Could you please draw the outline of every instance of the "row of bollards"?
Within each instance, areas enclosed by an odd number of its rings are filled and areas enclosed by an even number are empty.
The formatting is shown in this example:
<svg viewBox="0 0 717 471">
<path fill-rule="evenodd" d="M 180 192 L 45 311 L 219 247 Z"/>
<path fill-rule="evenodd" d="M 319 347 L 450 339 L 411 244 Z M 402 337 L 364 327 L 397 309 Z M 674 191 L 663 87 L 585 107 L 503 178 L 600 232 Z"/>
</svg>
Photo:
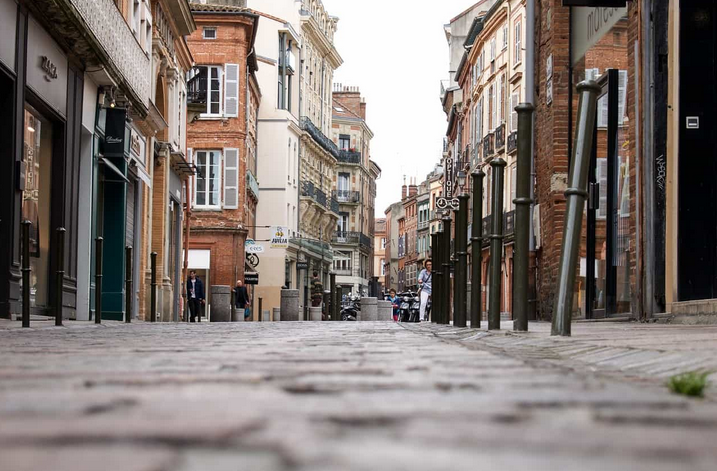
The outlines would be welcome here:
<svg viewBox="0 0 717 471">
<path fill-rule="evenodd" d="M 479 328 L 482 317 L 482 258 L 483 241 L 489 239 L 488 294 L 488 330 L 500 330 L 502 290 L 502 269 L 504 233 L 503 220 L 505 159 L 497 158 L 490 162 L 492 173 L 492 199 L 490 234 L 483 234 L 483 216 L 482 206 L 485 174 L 481 169 L 472 174 L 472 187 L 471 282 L 470 317 L 466 311 L 466 295 L 468 284 L 467 266 L 468 194 L 460 194 L 458 207 L 454 208 L 455 234 L 451 232 L 451 217 L 442 217 L 443 228 L 431 235 L 434 268 L 433 311 L 432 321 L 439 324 L 451 324 L 451 279 L 452 267 L 454 272 L 453 295 L 453 326 L 466 327 L 469 316 L 471 328 Z M 587 182 L 597 109 L 597 98 L 600 88 L 595 82 L 583 82 L 577 87 L 580 97 L 573 155 L 568 188 L 565 194 L 567 199 L 565 225 L 559 271 L 559 280 L 552 326 L 552 335 L 570 335 L 570 329 L 573 295 L 579 253 L 582 216 L 587 195 Z M 516 195 L 515 200 L 515 238 L 513 260 L 513 300 L 514 330 L 528 331 L 529 263 L 531 190 L 532 126 L 534 106 L 523 103 L 515 107 L 518 117 Z M 451 240 L 455 241 L 453 259 L 451 255 Z"/>
</svg>

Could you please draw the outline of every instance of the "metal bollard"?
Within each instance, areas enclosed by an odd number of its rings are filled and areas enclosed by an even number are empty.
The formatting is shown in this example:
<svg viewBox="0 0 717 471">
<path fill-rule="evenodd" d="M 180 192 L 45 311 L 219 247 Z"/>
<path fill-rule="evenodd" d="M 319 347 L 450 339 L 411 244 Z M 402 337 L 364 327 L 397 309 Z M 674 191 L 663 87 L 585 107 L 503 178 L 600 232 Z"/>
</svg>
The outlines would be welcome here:
<svg viewBox="0 0 717 471">
<path fill-rule="evenodd" d="M 435 256 L 434 267 L 437 267 L 436 272 L 435 291 L 435 297 L 433 303 L 435 315 L 435 321 L 438 325 L 444 323 L 446 308 L 446 296 L 444 290 L 446 273 L 444 271 L 445 250 L 444 249 L 444 239 L 445 235 L 443 230 L 437 231 Z"/>
<path fill-rule="evenodd" d="M 529 294 L 530 208 L 533 201 L 530 197 L 530 186 L 532 135 L 532 122 L 534 107 L 528 103 L 522 103 L 515 108 L 518 114 L 517 171 L 516 182 L 512 182 L 516 189 L 516 197 L 513 201 L 515 205 L 515 239 L 513 259 L 513 307 L 514 331 L 528 331 L 528 326 Z"/>
<path fill-rule="evenodd" d="M 451 320 L 451 294 L 451 239 L 451 231 L 452 219 L 446 215 L 442 220 L 443 224 L 443 246 L 442 251 L 443 281 L 443 285 L 442 289 L 444 290 L 442 298 L 443 312 L 441 322 L 443 324 L 449 325 Z"/>
<path fill-rule="evenodd" d="M 430 235 L 431 241 L 431 257 L 433 264 L 437 269 L 433 270 L 433 278 L 435 286 L 441 286 L 441 276 L 439 270 L 441 269 L 440 265 L 440 261 L 438 257 L 438 233 L 434 233 Z M 436 323 L 437 313 L 439 298 L 439 290 L 434 290 L 431 295 L 432 301 L 432 307 L 430 317 L 432 323 Z"/>
<path fill-rule="evenodd" d="M 467 323 L 466 303 L 467 299 L 467 244 L 468 204 L 469 196 L 465 194 L 458 195 L 459 203 L 459 208 L 454 212 L 456 221 L 455 238 L 455 259 L 454 292 L 454 327 L 466 327 Z"/>
<path fill-rule="evenodd" d="M 25 220 L 21 223 L 22 237 L 22 299 L 23 303 L 22 308 L 22 328 L 30 328 L 30 276 L 31 272 L 30 263 L 30 251 L 29 247 L 30 241 L 30 229 L 32 224 L 29 220 Z"/>
<path fill-rule="evenodd" d="M 569 180 L 568 188 L 565 192 L 566 201 L 565 221 L 559 269 L 558 283 L 551 331 L 552 335 L 571 336 L 572 305 L 574 293 L 574 287 L 580 247 L 581 228 L 585 202 L 588 195 L 587 186 L 597 109 L 597 97 L 601 90 L 599 86 L 593 81 L 584 81 L 577 85 L 577 90 L 580 96 L 575 134 L 575 142 Z"/>
<path fill-rule="evenodd" d="M 63 302 L 64 280 L 65 271 L 64 270 L 64 257 L 65 237 L 66 231 L 64 227 L 59 227 L 56 231 L 57 237 L 56 241 L 57 247 L 57 255 L 56 259 L 57 263 L 56 280 L 56 295 L 54 311 L 55 309 L 55 326 L 63 326 Z"/>
<path fill-rule="evenodd" d="M 471 241 L 472 249 L 472 266 L 471 283 L 472 285 L 470 306 L 471 328 L 480 328 L 482 316 L 482 256 L 483 230 L 483 209 L 482 205 L 483 199 L 484 183 L 485 173 L 481 170 L 472 173 L 473 210 L 472 215 L 473 220 Z"/>
<path fill-rule="evenodd" d="M 324 291 L 323 300 L 323 320 L 330 320 L 331 293 L 329 289 Z"/>
<path fill-rule="evenodd" d="M 132 267 L 132 257 L 133 249 L 131 246 L 127 246 L 125 250 L 125 269 L 126 273 L 125 284 L 126 297 L 125 302 L 125 323 L 131 323 L 133 303 L 133 290 Z"/>
<path fill-rule="evenodd" d="M 156 279 L 156 273 L 157 253 L 153 251 L 150 255 L 151 259 L 151 281 L 150 285 L 151 289 L 150 296 L 150 322 L 156 322 L 156 288 L 157 284 Z M 201 318 L 201 312 L 198 313 L 198 320 L 202 319 Z"/>
<path fill-rule="evenodd" d="M 507 163 L 501 158 L 497 158 L 491 162 L 493 183 L 492 187 L 493 191 L 492 224 L 492 228 L 490 238 L 490 269 L 488 327 L 489 330 L 500 330 L 501 276 L 503 233 L 503 212 L 504 170 Z"/>
<path fill-rule="evenodd" d="M 102 293 L 103 249 L 103 237 L 97 237 L 95 243 L 95 316 L 95 324 L 100 324 L 102 317 Z"/>
<path fill-rule="evenodd" d="M 336 291 L 336 273 L 331 272 L 330 275 L 330 291 L 331 303 L 330 307 L 331 319 L 333 321 L 339 321 L 340 310 L 338 304 L 338 297 Z"/>
<path fill-rule="evenodd" d="M 258 299 L 258 305 L 257 322 L 263 322 L 263 299 L 264 298 L 260 297 Z"/>
<path fill-rule="evenodd" d="M 230 290 L 230 310 L 231 322 L 237 322 L 238 320 L 236 308 L 236 302 L 235 295 L 236 297 L 235 289 Z"/>
</svg>

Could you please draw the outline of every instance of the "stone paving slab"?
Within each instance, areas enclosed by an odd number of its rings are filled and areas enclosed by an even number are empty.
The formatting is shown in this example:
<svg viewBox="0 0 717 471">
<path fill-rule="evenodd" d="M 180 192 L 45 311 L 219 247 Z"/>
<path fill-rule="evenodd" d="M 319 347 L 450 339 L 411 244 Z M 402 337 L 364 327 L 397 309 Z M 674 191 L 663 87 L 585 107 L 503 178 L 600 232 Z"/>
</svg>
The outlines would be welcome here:
<svg viewBox="0 0 717 471">
<path fill-rule="evenodd" d="M 185 324 L 120 324 L 83 328 L 0 329 L 0 470 L 206 471 L 243 470 L 517 470 L 713 470 L 717 464 L 717 404 L 674 396 L 659 385 L 626 381 L 560 361 L 562 353 L 545 348 L 553 342 L 543 337 L 540 348 L 517 336 L 521 348 L 508 354 L 510 336 L 423 324 L 299 322 L 293 323 Z M 601 349 L 601 361 L 616 361 L 616 357 Z M 574 348 L 578 343 L 565 341 L 559 345 Z"/>
</svg>

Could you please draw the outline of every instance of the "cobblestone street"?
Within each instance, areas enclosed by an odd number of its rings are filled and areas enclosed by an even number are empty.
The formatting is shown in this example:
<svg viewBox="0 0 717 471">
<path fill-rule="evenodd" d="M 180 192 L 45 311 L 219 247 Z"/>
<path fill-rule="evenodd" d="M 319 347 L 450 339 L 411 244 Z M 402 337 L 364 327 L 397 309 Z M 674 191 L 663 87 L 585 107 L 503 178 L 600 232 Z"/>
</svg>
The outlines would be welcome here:
<svg viewBox="0 0 717 471">
<path fill-rule="evenodd" d="M 624 380 L 542 359 L 526 347 L 509 356 L 478 340 L 467 342 L 446 338 L 432 326 L 402 326 L 391 323 L 325 323 L 143 324 L 0 330 L 0 469 L 11 471 L 42 470 L 204 471 L 245 470 L 526 470 L 713 470 L 717 462 L 717 406 L 711 401 L 689 400 L 669 394 L 663 385 Z"/>
</svg>

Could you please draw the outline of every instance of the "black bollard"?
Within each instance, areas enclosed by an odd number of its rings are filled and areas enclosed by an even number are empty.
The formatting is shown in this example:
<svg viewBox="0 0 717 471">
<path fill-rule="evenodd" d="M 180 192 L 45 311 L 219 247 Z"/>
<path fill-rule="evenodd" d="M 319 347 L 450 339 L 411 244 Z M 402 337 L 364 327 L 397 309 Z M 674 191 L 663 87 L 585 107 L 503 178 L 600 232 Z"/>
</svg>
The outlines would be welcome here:
<svg viewBox="0 0 717 471">
<path fill-rule="evenodd" d="M 324 291 L 323 300 L 323 320 L 327 321 L 330 320 L 331 293 L 329 289 Z"/>
<path fill-rule="evenodd" d="M 456 221 L 455 236 L 455 258 L 454 295 L 454 327 L 466 327 L 467 323 L 466 303 L 467 301 L 467 248 L 468 202 L 469 197 L 466 193 L 458 196 L 459 202 L 459 206 L 458 210 L 454 211 Z"/>
<path fill-rule="evenodd" d="M 258 311 L 257 316 L 258 322 L 263 322 L 263 299 L 264 298 L 260 297 L 258 299 Z"/>
<path fill-rule="evenodd" d="M 440 261 L 438 254 L 439 245 L 438 242 L 438 233 L 434 233 L 430 235 L 431 241 L 431 257 L 434 267 L 438 267 L 433 272 L 433 285 L 437 287 L 441 286 Z M 438 304 L 440 300 L 439 290 L 433 290 L 431 297 L 432 305 L 430 317 L 432 323 L 437 323 Z"/>
<path fill-rule="evenodd" d="M 452 235 L 451 231 L 452 219 L 448 216 L 444 216 L 442 220 L 443 222 L 443 241 L 442 248 L 443 288 L 442 300 L 443 310 L 441 322 L 442 324 L 449 325 L 451 321 L 451 245 Z"/>
<path fill-rule="evenodd" d="M 493 183 L 492 188 L 493 204 L 491 218 L 492 216 L 492 226 L 490 238 L 490 251 L 489 302 L 488 325 L 488 330 L 500 330 L 500 321 L 501 287 L 502 283 L 501 276 L 503 241 L 503 210 L 504 170 L 507 163 L 501 158 L 497 158 L 490 163 L 493 170 L 492 175 Z"/>
<path fill-rule="evenodd" d="M 230 303 L 231 321 L 233 322 L 237 322 L 238 320 L 236 308 L 236 304 L 235 295 L 236 297 L 235 289 L 230 290 Z"/>
<path fill-rule="evenodd" d="M 125 310 L 125 323 L 131 323 L 133 303 L 133 291 L 132 268 L 132 257 L 133 249 L 131 246 L 127 246 L 125 250 L 126 254 L 125 261 L 125 266 L 126 276 L 125 283 L 126 297 L 125 301 L 126 305 Z"/>
<path fill-rule="evenodd" d="M 30 229 L 32 223 L 28 220 L 24 220 L 21 225 L 22 227 L 22 296 L 23 303 L 22 308 L 22 328 L 30 328 L 30 276 L 31 272 L 30 263 L 30 251 L 29 247 L 30 243 Z"/>
<path fill-rule="evenodd" d="M 515 214 L 515 237 L 513 261 L 513 304 L 514 331 L 528 331 L 528 318 L 529 268 L 530 208 L 533 201 L 530 197 L 530 184 L 532 137 L 533 105 L 526 103 L 522 103 L 515 108 L 518 114 L 517 171 L 516 179 L 514 183 L 516 197 L 513 201 L 516 207 Z"/>
<path fill-rule="evenodd" d="M 483 207 L 482 207 L 484 187 L 483 188 L 485 174 L 482 170 L 472 173 L 473 210 L 472 211 L 472 234 L 471 239 L 472 251 L 471 258 L 472 262 L 471 269 L 471 297 L 470 308 L 471 328 L 480 328 L 482 316 L 482 255 L 483 233 Z"/>
<path fill-rule="evenodd" d="M 336 292 L 336 273 L 331 272 L 330 275 L 330 292 L 331 304 L 330 308 L 331 318 L 332 321 L 338 321 L 340 316 L 340 309 L 338 305 L 338 296 Z"/>
<path fill-rule="evenodd" d="M 565 192 L 566 200 L 565 221 L 559 269 L 558 282 L 551 333 L 552 335 L 571 336 L 572 307 L 575 281 L 577 272 L 582 224 L 585 202 L 588 195 L 587 186 L 597 110 L 597 99 L 601 89 L 599 85 L 593 81 L 586 81 L 577 85 L 577 90 L 580 95 L 572 158 L 569 177 L 568 188 Z"/>
<path fill-rule="evenodd" d="M 56 257 L 57 265 L 56 278 L 55 309 L 55 326 L 63 326 L 63 315 L 62 311 L 63 301 L 64 279 L 65 272 L 64 269 L 64 257 L 65 237 L 66 231 L 64 227 L 59 227 L 56 231 L 57 237 L 56 241 L 57 247 L 57 253 Z"/>
<path fill-rule="evenodd" d="M 156 288 L 157 284 L 156 279 L 156 273 L 157 253 L 155 252 L 150 253 L 151 259 L 151 277 L 150 290 L 151 288 L 150 297 L 150 322 L 156 322 Z M 198 320 L 202 319 L 201 318 L 201 312 L 198 313 Z"/>
<path fill-rule="evenodd" d="M 103 249 L 103 237 L 98 237 L 95 242 L 95 273 L 95 324 L 100 324 L 102 317 L 102 293 Z"/>
</svg>

